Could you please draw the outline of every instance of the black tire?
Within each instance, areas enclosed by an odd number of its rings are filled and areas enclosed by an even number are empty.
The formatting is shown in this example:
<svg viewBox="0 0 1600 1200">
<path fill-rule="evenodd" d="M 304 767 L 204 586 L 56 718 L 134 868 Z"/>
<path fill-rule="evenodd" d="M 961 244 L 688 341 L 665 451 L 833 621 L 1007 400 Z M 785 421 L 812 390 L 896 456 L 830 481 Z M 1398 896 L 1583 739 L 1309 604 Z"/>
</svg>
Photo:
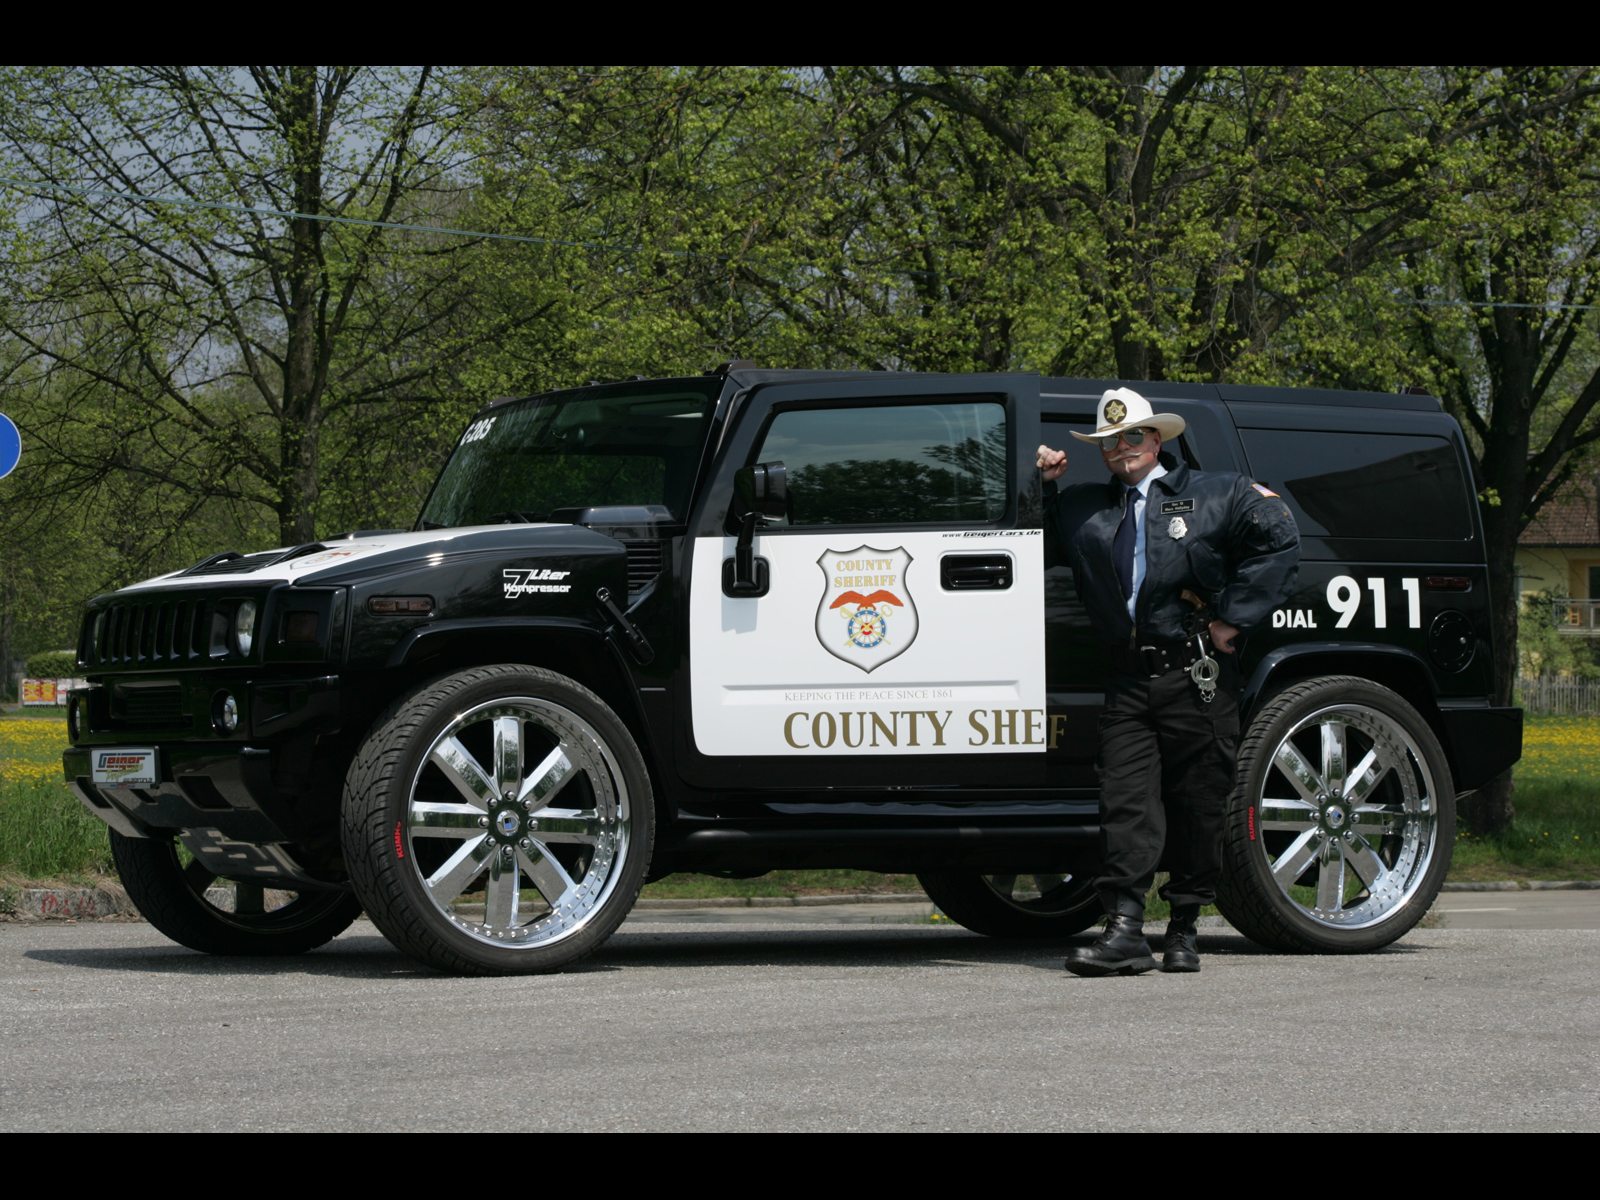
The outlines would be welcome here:
<svg viewBox="0 0 1600 1200">
<path fill-rule="evenodd" d="M 148 922 L 177 943 L 209 954 L 233 956 L 281 956 L 299 954 L 325 944 L 347 928 L 362 913 L 360 904 L 348 891 L 308 890 L 296 893 L 265 889 L 258 883 L 235 883 L 231 902 L 217 904 L 207 891 L 220 880 L 198 860 L 181 863 L 174 838 L 129 838 L 111 830 L 110 841 L 113 860 L 128 895 Z"/>
<path fill-rule="evenodd" d="M 921 872 L 916 876 L 929 897 L 946 916 L 969 930 L 992 937 L 1009 939 L 1050 940 L 1068 937 L 1091 926 L 1104 914 L 1088 874 L 982 874 L 972 871 L 942 870 Z"/>
<path fill-rule="evenodd" d="M 437 969 L 460 974 L 526 974 L 558 970 L 590 954 L 618 927 L 637 898 L 648 868 L 654 833 L 653 797 L 646 766 L 627 728 L 599 697 L 568 678 L 543 669 L 508 664 L 471 669 L 433 681 L 395 703 L 375 725 L 347 773 L 343 812 L 343 845 L 352 883 L 371 919 L 398 949 Z"/>
<path fill-rule="evenodd" d="M 1449 870 L 1455 833 L 1455 796 L 1448 764 L 1433 729 L 1407 701 L 1388 689 L 1362 678 L 1335 676 L 1302 681 L 1273 696 L 1255 716 L 1240 749 L 1236 787 L 1227 817 L 1219 908 L 1240 933 L 1267 947 L 1298 952 L 1347 953 L 1371 951 L 1388 945 L 1412 929 L 1432 905 Z"/>
</svg>

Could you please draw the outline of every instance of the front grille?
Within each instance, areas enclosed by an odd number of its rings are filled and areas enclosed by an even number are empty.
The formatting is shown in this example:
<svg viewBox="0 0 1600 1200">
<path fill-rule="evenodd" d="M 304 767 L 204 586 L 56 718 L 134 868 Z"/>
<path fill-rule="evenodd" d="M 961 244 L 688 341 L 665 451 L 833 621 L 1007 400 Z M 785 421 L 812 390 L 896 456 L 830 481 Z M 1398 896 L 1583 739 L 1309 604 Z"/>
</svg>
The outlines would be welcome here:
<svg viewBox="0 0 1600 1200">
<path fill-rule="evenodd" d="M 133 665 L 179 665 L 208 658 L 214 618 L 227 620 L 211 601 L 202 597 L 152 599 L 119 601 L 86 617 L 78 657 L 89 667 L 111 667 Z"/>
<path fill-rule="evenodd" d="M 182 721 L 182 689 L 177 683 L 150 686 L 136 685 L 118 685 L 113 690 L 111 700 L 113 718 L 135 726 L 158 726 L 174 724 Z"/>
<path fill-rule="evenodd" d="M 663 567 L 663 555 L 662 544 L 658 541 L 626 541 L 629 600 L 635 599 L 641 590 L 661 574 Z"/>
</svg>

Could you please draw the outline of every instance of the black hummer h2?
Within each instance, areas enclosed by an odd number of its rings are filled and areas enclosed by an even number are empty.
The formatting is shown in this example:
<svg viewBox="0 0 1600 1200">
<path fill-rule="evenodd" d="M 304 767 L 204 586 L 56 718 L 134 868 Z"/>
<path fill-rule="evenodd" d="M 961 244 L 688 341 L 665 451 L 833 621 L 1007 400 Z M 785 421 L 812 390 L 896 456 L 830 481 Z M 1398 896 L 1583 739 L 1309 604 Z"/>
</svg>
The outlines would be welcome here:
<svg viewBox="0 0 1600 1200">
<path fill-rule="evenodd" d="M 594 386 L 489 405 L 464 433 L 415 527 L 252 554 L 228 553 L 90 602 L 65 770 L 86 806 L 110 826 L 115 859 L 132 898 L 153 923 L 181 943 L 214 953 L 291 954 L 326 942 L 364 909 L 397 947 L 447 971 L 526 972 L 558 968 L 593 950 L 619 925 L 646 879 L 684 870 L 751 876 L 782 866 L 913 870 L 948 916 L 985 934 L 1066 936 L 1095 921 L 1096 733 L 1106 662 L 1063 567 L 1047 566 L 1034 447 L 1088 427 L 1105 382 L 994 375 L 838 374 L 759 370 L 738 363 L 703 377 Z M 1304 536 L 1298 592 L 1244 647 L 1246 729 L 1229 823 L 1224 912 L 1248 936 L 1280 949 L 1350 951 L 1381 947 L 1410 929 L 1433 901 L 1451 857 L 1455 799 L 1508 767 L 1520 754 L 1520 711 L 1493 707 L 1484 547 L 1461 432 L 1433 398 L 1219 386 L 1135 385 L 1189 427 L 1172 449 L 1200 469 L 1242 471 L 1285 496 Z M 1104 477 L 1098 455 L 1079 447 L 1065 482 Z"/>
</svg>

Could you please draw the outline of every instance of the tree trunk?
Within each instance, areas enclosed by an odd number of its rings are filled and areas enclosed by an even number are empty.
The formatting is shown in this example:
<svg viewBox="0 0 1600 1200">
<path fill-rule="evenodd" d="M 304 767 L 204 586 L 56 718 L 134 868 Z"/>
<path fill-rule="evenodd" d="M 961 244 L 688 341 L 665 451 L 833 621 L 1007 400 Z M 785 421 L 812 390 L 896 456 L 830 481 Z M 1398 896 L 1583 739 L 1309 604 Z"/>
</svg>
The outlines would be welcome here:
<svg viewBox="0 0 1600 1200">
<path fill-rule="evenodd" d="M 295 182 L 296 211 L 308 216 L 290 219 L 292 249 L 288 274 L 290 298 L 282 405 L 280 534 L 287 543 L 298 544 L 314 540 L 319 489 L 320 388 L 317 369 L 320 347 L 318 300 L 321 294 L 320 243 L 325 229 L 323 222 L 306 218 L 320 213 L 322 202 L 322 153 L 316 67 L 291 67 L 282 112 Z"/>
<path fill-rule="evenodd" d="M 1485 508 L 1484 525 L 1491 604 L 1490 613 L 1494 683 L 1493 704 L 1511 705 L 1517 673 L 1519 601 L 1514 575 L 1514 562 L 1521 522 L 1518 515 L 1523 506 L 1523 497 L 1514 502 L 1502 495 L 1500 505 Z M 1506 831 L 1515 817 L 1512 774 L 1509 770 L 1482 786 L 1466 806 L 1463 814 L 1474 835 L 1490 835 Z"/>
</svg>

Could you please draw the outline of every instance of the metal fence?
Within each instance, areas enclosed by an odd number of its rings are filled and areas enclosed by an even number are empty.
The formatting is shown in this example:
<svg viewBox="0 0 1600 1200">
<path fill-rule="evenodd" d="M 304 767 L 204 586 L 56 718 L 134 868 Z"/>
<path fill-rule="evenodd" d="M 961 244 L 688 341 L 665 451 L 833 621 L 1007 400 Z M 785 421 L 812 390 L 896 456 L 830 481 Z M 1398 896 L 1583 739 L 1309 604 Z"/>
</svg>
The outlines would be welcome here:
<svg viewBox="0 0 1600 1200">
<path fill-rule="evenodd" d="M 1517 701 L 1527 712 L 1544 715 L 1600 716 L 1600 680 L 1586 680 L 1549 676 L 1519 677 L 1517 684 Z"/>
</svg>

